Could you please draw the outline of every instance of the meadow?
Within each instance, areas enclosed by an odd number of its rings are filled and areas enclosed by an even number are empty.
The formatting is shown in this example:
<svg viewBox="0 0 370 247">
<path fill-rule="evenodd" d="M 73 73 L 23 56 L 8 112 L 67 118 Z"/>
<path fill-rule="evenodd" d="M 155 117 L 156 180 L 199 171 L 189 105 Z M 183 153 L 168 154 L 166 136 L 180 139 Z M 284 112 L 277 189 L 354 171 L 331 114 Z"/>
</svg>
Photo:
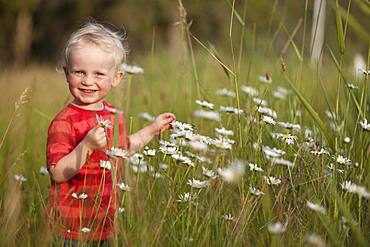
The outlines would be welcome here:
<svg viewBox="0 0 370 247">
<path fill-rule="evenodd" d="M 219 49 L 196 38 L 189 31 L 185 17 L 179 25 L 179 36 L 183 38 L 176 48 L 170 50 L 153 43 L 152 53 L 138 57 L 134 63 L 145 69 L 143 74 L 128 74 L 120 86 L 112 91 L 107 101 L 123 108 L 128 132 L 132 133 L 149 123 L 150 117 L 166 111 L 173 112 L 177 118 L 172 130 L 156 138 L 141 152 L 125 160 L 123 179 L 120 189 L 119 233 L 114 242 L 119 246 L 368 246 L 370 239 L 370 174 L 369 71 L 370 49 L 367 54 L 367 66 L 353 73 L 352 56 L 341 44 L 345 39 L 345 33 L 338 37 L 338 44 L 325 47 L 321 63 L 317 66 L 311 64 L 305 43 L 295 43 L 291 36 L 287 35 L 285 53 L 276 52 L 273 39 L 257 36 L 252 26 L 235 32 L 236 27 L 245 25 L 243 14 L 232 11 L 229 38 L 230 47 Z M 1 70 L 0 83 L 2 89 L 0 124 L 1 141 L 0 148 L 0 221 L 2 225 L 0 239 L 2 246 L 60 246 L 45 222 L 44 214 L 48 204 L 50 177 L 44 169 L 47 129 L 52 119 L 71 99 L 64 76 L 56 72 L 53 64 L 32 64 L 22 68 L 7 68 Z"/>
</svg>

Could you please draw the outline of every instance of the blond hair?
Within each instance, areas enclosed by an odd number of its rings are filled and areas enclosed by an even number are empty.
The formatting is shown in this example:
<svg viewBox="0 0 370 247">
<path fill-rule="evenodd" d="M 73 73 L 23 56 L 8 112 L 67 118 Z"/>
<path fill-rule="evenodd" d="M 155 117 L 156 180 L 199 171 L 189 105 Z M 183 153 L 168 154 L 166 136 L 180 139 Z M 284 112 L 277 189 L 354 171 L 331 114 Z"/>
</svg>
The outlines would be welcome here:
<svg viewBox="0 0 370 247">
<path fill-rule="evenodd" d="M 65 46 L 63 57 L 62 66 L 66 66 L 68 69 L 70 56 L 73 49 L 81 46 L 87 44 L 93 44 L 112 53 L 116 68 L 120 64 L 126 62 L 126 56 L 127 52 L 122 43 L 126 36 L 123 33 L 114 31 L 100 24 L 93 21 L 88 21 L 80 28 L 71 34 L 71 35 Z"/>
</svg>

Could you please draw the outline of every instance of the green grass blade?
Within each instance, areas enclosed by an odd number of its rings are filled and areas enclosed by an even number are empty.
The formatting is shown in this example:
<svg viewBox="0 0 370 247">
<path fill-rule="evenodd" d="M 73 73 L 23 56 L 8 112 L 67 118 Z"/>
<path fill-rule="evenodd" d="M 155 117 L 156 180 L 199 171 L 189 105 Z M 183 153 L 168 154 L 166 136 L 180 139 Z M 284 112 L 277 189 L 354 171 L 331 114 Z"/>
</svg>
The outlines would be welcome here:
<svg viewBox="0 0 370 247">
<path fill-rule="evenodd" d="M 283 24 L 283 28 L 287 34 L 290 42 L 291 43 L 298 58 L 301 63 L 303 60 L 303 59 L 302 55 L 301 55 L 299 50 L 294 41 L 292 35 L 290 35 L 290 34 L 284 25 Z"/>
<path fill-rule="evenodd" d="M 240 24 L 244 27 L 245 26 L 245 22 L 244 22 L 242 17 L 240 16 L 235 8 L 230 2 L 226 0 L 227 3 L 230 7 L 231 9 L 232 7 L 233 13 L 237 19 Z"/>
<path fill-rule="evenodd" d="M 344 8 L 338 5 L 334 6 L 334 5 L 331 1 L 330 3 L 331 7 L 336 10 L 336 19 L 339 19 L 344 18 L 347 20 L 348 24 L 353 30 L 356 35 L 366 43 L 370 42 L 370 37 L 369 32 L 364 29 L 359 23 L 359 22 L 355 20 L 353 16 L 347 12 Z M 369 12 L 368 15 L 370 15 L 370 8 L 370 4 L 368 4 L 369 7 L 364 7 L 369 9 L 366 11 Z M 337 24 L 337 31 L 338 29 L 338 22 Z M 342 33 L 343 31 L 343 26 L 341 26 L 342 28 Z"/>
<path fill-rule="evenodd" d="M 367 2 L 362 0 L 355 0 L 354 2 L 356 3 L 362 12 L 369 16 L 370 16 L 370 3 L 368 0 Z"/>
<path fill-rule="evenodd" d="M 365 238 L 366 234 L 361 232 L 361 231 L 359 227 L 355 222 L 352 216 L 350 208 L 338 193 L 335 187 L 336 186 L 332 184 L 330 187 L 331 195 L 333 195 L 337 203 L 339 209 L 346 219 L 354 235 L 354 239 L 356 240 L 357 244 L 353 246 L 368 246 L 367 242 Z"/>
<path fill-rule="evenodd" d="M 322 132 L 330 148 L 332 148 L 332 150 L 335 150 L 335 146 L 332 138 L 328 130 L 321 119 L 318 114 L 310 104 L 305 98 L 293 84 L 286 74 L 284 72 L 285 78 L 290 86 L 293 90 L 295 94 L 296 94 L 300 101 L 309 113 Z"/>
<path fill-rule="evenodd" d="M 191 33 L 191 35 L 195 41 L 199 44 L 215 59 L 222 67 L 226 71 L 234 76 L 235 76 L 235 73 L 223 62 L 221 60 L 218 55 L 214 53 L 215 50 L 211 48 L 211 49 L 209 48 L 205 45 L 198 39 L 193 35 Z"/>
<path fill-rule="evenodd" d="M 337 35 L 339 50 L 340 53 L 343 54 L 345 53 L 345 49 L 344 36 L 343 26 L 340 11 L 338 0 L 336 2 L 336 23 Z"/>
<path fill-rule="evenodd" d="M 344 83 L 348 82 L 345 77 L 336 58 L 335 57 L 332 50 L 329 48 L 330 53 L 333 60 L 337 68 L 337 69 L 341 76 L 344 82 Z M 350 89 L 349 93 L 350 91 L 351 98 L 355 105 L 358 112 L 361 116 L 363 118 L 365 118 L 365 116 L 354 94 Z M 344 87 L 346 88 L 345 84 Z"/>
</svg>

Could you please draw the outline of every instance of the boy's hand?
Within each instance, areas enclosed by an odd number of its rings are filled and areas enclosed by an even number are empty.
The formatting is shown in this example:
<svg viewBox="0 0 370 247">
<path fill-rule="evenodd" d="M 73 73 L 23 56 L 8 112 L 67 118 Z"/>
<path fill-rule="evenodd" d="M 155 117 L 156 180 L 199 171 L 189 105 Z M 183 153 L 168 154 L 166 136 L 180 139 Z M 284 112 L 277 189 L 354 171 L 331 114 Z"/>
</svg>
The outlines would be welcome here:
<svg viewBox="0 0 370 247">
<path fill-rule="evenodd" d="M 152 124 L 153 128 L 153 131 L 155 134 L 159 134 L 165 131 L 171 127 L 170 123 L 177 120 L 174 114 L 170 113 L 164 113 L 159 115 L 158 115 Z"/>
<path fill-rule="evenodd" d="M 104 148 L 107 144 L 107 142 L 105 130 L 104 128 L 99 126 L 96 126 L 90 130 L 87 134 L 83 140 L 85 144 L 91 151 Z"/>
</svg>

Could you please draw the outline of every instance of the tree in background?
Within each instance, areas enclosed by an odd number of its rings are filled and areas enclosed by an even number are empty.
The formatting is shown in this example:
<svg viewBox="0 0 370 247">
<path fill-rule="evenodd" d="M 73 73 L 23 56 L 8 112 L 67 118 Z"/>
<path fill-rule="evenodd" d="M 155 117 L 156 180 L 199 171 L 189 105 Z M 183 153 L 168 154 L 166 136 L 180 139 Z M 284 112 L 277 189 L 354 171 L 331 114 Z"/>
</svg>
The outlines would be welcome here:
<svg viewBox="0 0 370 247">
<path fill-rule="evenodd" d="M 324 42 L 325 30 L 325 24 L 326 4 L 326 0 L 315 0 L 314 4 L 313 15 L 312 23 L 311 40 L 311 62 L 314 64 L 320 64 L 320 59 L 323 46 Z"/>
<path fill-rule="evenodd" d="M 152 47 L 153 41 L 158 49 L 172 50 L 177 51 L 178 29 L 174 25 L 178 20 L 177 0 L 158 0 L 154 1 L 144 0 L 0 0 L 0 25 L 2 29 L 0 37 L 0 65 L 25 64 L 31 60 L 36 61 L 55 62 L 60 53 L 69 34 L 90 17 L 102 23 L 111 23 L 119 29 L 124 28 L 127 32 L 128 41 L 132 57 L 148 52 Z M 308 17 L 307 28 L 312 27 L 312 47 L 306 46 L 306 51 L 312 53 L 312 57 L 316 59 L 322 50 L 318 44 L 324 33 L 326 37 L 325 42 L 331 45 L 336 45 L 335 27 L 324 30 L 325 21 L 328 26 L 335 25 L 335 21 L 332 1 L 318 0 L 314 1 L 321 4 L 321 10 L 316 12 L 314 2 L 309 0 L 295 1 L 262 0 L 258 1 L 235 0 L 235 9 L 241 16 L 245 2 L 247 4 L 246 25 L 242 26 L 234 24 L 233 30 L 235 34 L 240 33 L 240 28 L 247 28 L 250 35 L 254 27 L 259 40 L 268 42 L 280 27 L 272 46 L 278 54 L 288 39 L 280 24 L 284 25 L 288 31 L 294 30 L 304 13 L 305 3 L 308 3 Z M 188 21 L 192 23 L 190 30 L 198 39 L 212 43 L 220 51 L 229 48 L 229 29 L 231 9 L 234 0 L 211 1 L 201 0 L 183 1 L 188 14 Z M 368 39 L 369 35 L 366 31 L 368 16 L 369 3 L 365 0 L 354 0 L 349 12 L 352 19 L 346 34 L 346 42 L 361 53 L 367 50 Z M 293 38 L 297 45 L 303 41 L 302 25 Z M 341 12 L 346 15 L 346 7 L 351 0 L 340 0 Z M 326 11 L 324 10 L 325 2 L 327 3 Z M 194 49 L 200 48 L 194 45 Z"/>
<path fill-rule="evenodd" d="M 33 13 L 37 8 L 39 6 L 40 0 L 15 0 L 11 1 L 1 0 L 7 10 L 15 13 L 15 26 L 13 40 L 13 52 L 14 62 L 19 65 L 24 65 L 26 62 L 30 54 L 30 50 L 32 42 L 33 34 Z"/>
</svg>

